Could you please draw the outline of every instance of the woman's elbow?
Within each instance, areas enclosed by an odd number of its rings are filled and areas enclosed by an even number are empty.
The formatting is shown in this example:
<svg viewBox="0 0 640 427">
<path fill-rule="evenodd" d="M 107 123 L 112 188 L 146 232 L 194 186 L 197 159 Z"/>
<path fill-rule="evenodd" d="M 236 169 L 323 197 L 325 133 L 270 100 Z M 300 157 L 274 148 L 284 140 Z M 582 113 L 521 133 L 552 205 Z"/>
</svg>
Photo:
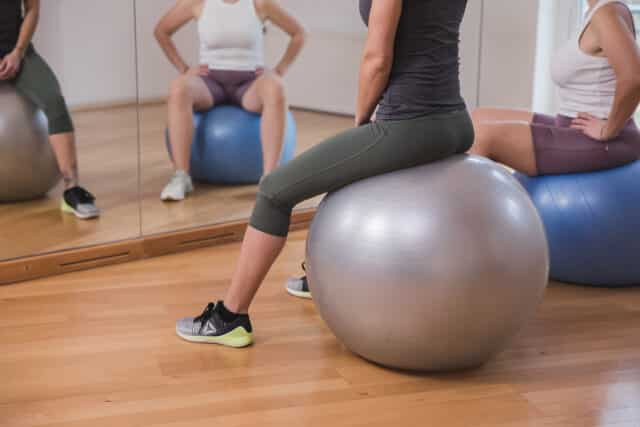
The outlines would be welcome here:
<svg viewBox="0 0 640 427">
<path fill-rule="evenodd" d="M 163 28 L 162 26 L 158 24 L 154 29 L 153 33 L 156 40 L 160 43 L 165 40 L 168 34 L 167 33 Z"/>
<path fill-rule="evenodd" d="M 384 74 L 388 74 L 392 67 L 393 59 L 392 55 L 379 52 L 365 52 L 364 61 L 365 65 L 377 73 Z"/>
<path fill-rule="evenodd" d="M 308 35 L 307 31 L 303 28 L 302 28 L 294 34 L 292 38 L 295 44 L 296 43 L 299 47 L 299 48 L 303 48 L 307 43 L 308 39 Z"/>
</svg>

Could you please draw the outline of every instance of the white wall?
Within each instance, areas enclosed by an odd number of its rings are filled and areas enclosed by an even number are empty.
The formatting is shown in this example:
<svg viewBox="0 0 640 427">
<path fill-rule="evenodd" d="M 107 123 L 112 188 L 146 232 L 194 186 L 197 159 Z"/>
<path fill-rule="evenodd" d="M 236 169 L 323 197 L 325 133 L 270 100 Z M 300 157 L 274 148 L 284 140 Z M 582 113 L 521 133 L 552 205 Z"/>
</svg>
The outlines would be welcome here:
<svg viewBox="0 0 640 427">
<path fill-rule="evenodd" d="M 533 88 L 536 48 L 538 8 L 539 4 L 538 0 L 484 0 L 480 79 L 479 104 L 485 106 L 493 106 L 531 109 L 533 98 Z"/>
<path fill-rule="evenodd" d="M 42 0 L 41 21 L 34 42 L 36 47 L 54 69 L 59 79 L 68 102 L 72 106 L 135 101 L 136 92 L 134 37 L 134 20 L 133 3 L 129 0 Z"/>
<path fill-rule="evenodd" d="M 162 14 L 175 4 L 174 0 L 43 0 L 41 22 L 36 38 L 36 45 L 57 72 L 70 104 L 74 106 L 133 101 L 136 95 L 134 32 L 134 5 L 136 14 L 139 81 L 138 89 L 141 100 L 153 100 L 166 96 L 169 81 L 177 74 L 164 56 L 153 37 L 153 28 Z M 470 0 L 463 27 L 461 48 L 463 93 L 471 108 L 479 104 L 531 108 L 533 96 L 536 33 L 538 26 L 538 0 Z M 321 8 L 316 0 L 281 0 L 282 4 L 303 22 L 311 34 L 308 45 L 286 79 L 291 103 L 296 106 L 343 113 L 353 113 L 357 84 L 357 69 L 367 30 L 360 19 L 356 1 L 323 0 Z M 198 42 L 195 25 L 191 23 L 176 35 L 174 40 L 189 63 L 197 63 Z M 287 38 L 271 25 L 267 35 L 266 54 L 268 65 L 274 66 L 286 46 Z"/>
<path fill-rule="evenodd" d="M 138 47 L 139 93 L 142 102 L 155 100 L 166 97 L 170 81 L 178 75 L 177 71 L 168 60 L 157 43 L 153 34 L 154 28 L 160 18 L 177 2 L 174 0 L 135 0 L 136 8 L 137 37 Z M 174 41 L 178 49 L 188 63 L 194 65 L 198 64 L 198 37 L 195 23 L 191 22 L 174 35 Z"/>
</svg>

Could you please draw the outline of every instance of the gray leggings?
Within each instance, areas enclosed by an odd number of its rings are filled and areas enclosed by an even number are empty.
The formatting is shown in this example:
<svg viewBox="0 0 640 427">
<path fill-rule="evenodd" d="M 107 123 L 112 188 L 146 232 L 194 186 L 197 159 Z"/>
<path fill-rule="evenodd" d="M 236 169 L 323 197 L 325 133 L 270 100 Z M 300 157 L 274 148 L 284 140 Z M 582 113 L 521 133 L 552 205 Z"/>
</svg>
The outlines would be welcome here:
<svg viewBox="0 0 640 427">
<path fill-rule="evenodd" d="M 449 113 L 432 115 L 409 120 L 391 121 L 379 121 L 346 131 L 317 145 L 262 179 L 255 207 L 250 222 L 251 226 L 268 234 L 285 237 L 288 233 L 291 214 L 295 205 L 314 196 L 333 191 L 359 180 L 377 175 L 441 160 L 455 154 L 466 152 L 472 145 L 474 138 L 473 125 L 466 110 Z"/>
<path fill-rule="evenodd" d="M 72 132 L 74 131 L 72 120 L 68 108 L 57 79 L 54 73 L 42 57 L 30 46 L 23 60 L 19 74 L 13 82 L 18 92 L 22 94 L 43 110 L 48 119 L 49 135 Z"/>
</svg>

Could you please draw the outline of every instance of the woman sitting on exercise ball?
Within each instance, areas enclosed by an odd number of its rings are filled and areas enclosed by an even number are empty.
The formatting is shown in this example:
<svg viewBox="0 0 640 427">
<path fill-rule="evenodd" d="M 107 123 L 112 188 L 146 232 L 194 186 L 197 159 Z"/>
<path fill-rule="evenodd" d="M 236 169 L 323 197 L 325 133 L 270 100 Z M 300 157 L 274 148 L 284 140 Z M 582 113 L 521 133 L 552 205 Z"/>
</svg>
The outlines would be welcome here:
<svg viewBox="0 0 640 427">
<path fill-rule="evenodd" d="M 581 30 L 558 52 L 553 61 L 552 76 L 559 89 L 560 103 L 559 115 L 553 117 L 522 111 L 482 108 L 472 114 L 476 133 L 476 141 L 470 152 L 498 161 L 530 176 L 586 172 L 614 168 L 637 160 L 640 156 L 640 134 L 632 117 L 640 100 L 640 52 L 636 43 L 633 17 L 625 2 L 618 0 L 589 0 L 589 10 Z"/>
<path fill-rule="evenodd" d="M 590 9 L 580 32 L 559 51 L 554 59 L 552 73 L 559 90 L 561 100 L 560 113 L 554 117 L 523 111 L 488 108 L 479 108 L 472 113 L 476 137 L 471 153 L 491 158 L 531 176 L 551 174 L 586 172 L 617 167 L 637 160 L 640 155 L 640 134 L 632 118 L 640 100 L 640 55 L 636 43 L 633 17 L 625 3 L 619 0 L 589 0 Z M 292 296 L 311 298 L 307 277 L 289 279 L 285 287 Z"/>
<path fill-rule="evenodd" d="M 15 86 L 16 90 L 43 110 L 48 119 L 49 139 L 55 154 L 59 168 L 63 176 L 65 189 L 61 206 L 63 211 L 75 214 L 78 218 L 87 219 L 99 216 L 99 210 L 95 207 L 95 197 L 79 185 L 77 156 L 73 123 L 56 77 L 42 57 L 36 53 L 31 41 L 39 22 L 40 0 L 1 0 L 0 5 L 0 82 L 4 81 Z"/>
<path fill-rule="evenodd" d="M 438 161 L 468 150 L 473 142 L 473 126 L 460 93 L 459 70 L 459 32 L 466 6 L 466 0 L 361 0 L 361 11 L 369 29 L 360 70 L 355 127 L 314 147 L 262 179 L 256 205 L 244 238 L 238 263 L 224 302 L 210 303 L 198 317 L 179 320 L 176 328 L 177 334 L 188 341 L 212 343 L 240 347 L 252 343 L 252 332 L 248 311 L 255 294 L 284 246 L 288 232 L 292 210 L 299 202 L 323 193 L 333 191 L 365 178 Z M 369 123 L 377 105 L 376 122 Z M 389 317 L 392 322 L 392 313 L 379 313 Z"/>
<path fill-rule="evenodd" d="M 176 4 L 159 22 L 155 31 L 156 38 L 169 59 L 181 74 L 172 82 L 168 101 L 169 133 L 175 173 L 160 195 L 163 201 L 181 201 L 194 189 L 189 169 L 193 127 L 192 111 L 202 111 L 210 109 L 215 105 L 230 103 L 237 105 L 248 111 L 262 114 L 261 131 L 265 175 L 273 170 L 279 162 L 285 133 L 287 105 L 281 78 L 299 54 L 305 42 L 305 32 L 302 26 L 273 0 L 178 0 Z M 291 39 L 287 50 L 278 65 L 272 70 L 264 70 L 264 23 L 267 19 L 290 35 Z M 200 65 L 189 67 L 181 56 L 170 37 L 191 20 L 197 20 L 200 40 Z"/>
</svg>

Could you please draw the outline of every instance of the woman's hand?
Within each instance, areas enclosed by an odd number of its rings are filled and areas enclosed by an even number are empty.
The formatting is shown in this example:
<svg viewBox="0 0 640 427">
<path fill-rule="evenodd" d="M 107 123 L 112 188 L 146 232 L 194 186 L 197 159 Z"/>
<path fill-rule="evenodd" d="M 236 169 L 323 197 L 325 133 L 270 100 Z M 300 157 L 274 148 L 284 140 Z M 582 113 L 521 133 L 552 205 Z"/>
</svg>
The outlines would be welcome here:
<svg viewBox="0 0 640 427">
<path fill-rule="evenodd" d="M 588 113 L 579 113 L 577 118 L 572 121 L 571 128 L 580 130 L 587 136 L 598 141 L 606 141 L 615 137 L 615 135 L 611 134 L 608 128 L 608 120 L 600 119 Z"/>
<path fill-rule="evenodd" d="M 14 50 L 3 58 L 0 62 L 0 80 L 10 80 L 16 77 L 20 70 L 22 59 L 20 52 Z"/>
<path fill-rule="evenodd" d="M 199 76 L 203 77 L 207 76 L 209 72 L 209 68 L 208 65 L 201 64 L 201 65 L 196 66 L 188 68 L 184 74 L 186 75 L 195 76 Z"/>
</svg>

